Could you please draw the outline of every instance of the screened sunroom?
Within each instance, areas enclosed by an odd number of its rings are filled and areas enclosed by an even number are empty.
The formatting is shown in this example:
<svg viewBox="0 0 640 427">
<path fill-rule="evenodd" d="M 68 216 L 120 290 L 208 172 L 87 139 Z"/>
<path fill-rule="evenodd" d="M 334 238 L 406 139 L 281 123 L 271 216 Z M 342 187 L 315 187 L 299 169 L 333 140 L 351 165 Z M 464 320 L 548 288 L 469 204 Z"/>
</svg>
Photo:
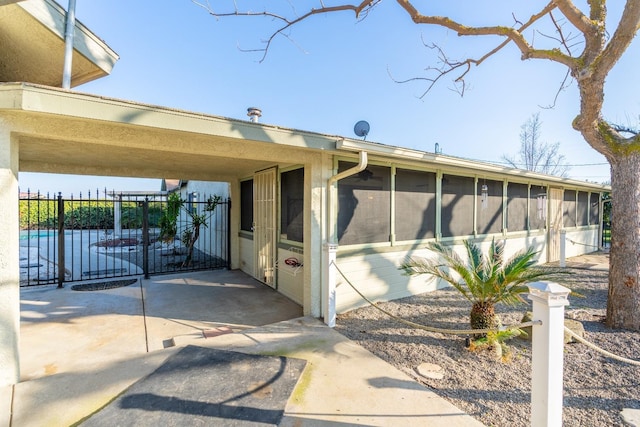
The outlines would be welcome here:
<svg viewBox="0 0 640 427">
<path fill-rule="evenodd" d="M 311 164 L 278 164 L 240 180 L 240 222 L 238 243 L 240 247 L 240 268 L 302 305 L 318 288 L 306 286 L 322 277 L 322 309 L 326 317 L 330 291 L 327 277 L 331 276 L 330 261 L 317 259 L 319 253 L 326 255 L 327 245 L 334 247 L 336 263 L 351 282 L 356 283 L 360 291 L 373 300 L 389 300 L 436 289 L 440 284 L 421 277 L 405 277 L 397 267 L 408 256 L 429 256 L 426 243 L 436 240 L 458 247 L 468 238 L 487 246 L 494 239 L 505 240 L 508 255 L 533 245 L 540 263 L 559 261 L 562 238 L 567 258 L 599 249 L 601 234 L 601 194 L 607 189 L 603 185 L 570 180 L 437 154 L 405 150 L 380 144 L 351 141 L 347 151 L 344 142 L 331 152 L 315 153 L 317 160 Z M 335 310 L 342 313 L 365 303 L 341 275 L 336 275 Z M 364 151 L 368 154 L 365 164 L 360 163 L 355 153 Z M 317 271 L 304 274 L 309 262 Z"/>
<path fill-rule="evenodd" d="M 430 256 L 424 245 L 429 241 L 438 240 L 458 247 L 467 238 L 488 246 L 492 240 L 504 240 L 509 254 L 531 246 L 537 250 L 540 263 L 558 261 L 561 255 L 561 239 L 564 250 L 563 256 L 570 257 L 598 250 L 601 242 L 601 197 L 604 186 L 569 180 L 438 155 L 440 161 L 409 164 L 395 159 L 373 158 L 362 171 L 338 181 L 337 240 L 337 262 L 349 280 L 359 283 L 359 290 L 374 300 L 390 300 L 438 288 L 439 284 L 424 277 L 404 277 L 397 267 L 408 256 Z M 365 303 L 350 286 L 342 286 L 346 280 L 341 276 L 337 278 L 336 312 L 346 311 Z M 353 167 L 357 163 L 344 159 L 336 159 L 337 173 Z"/>
</svg>

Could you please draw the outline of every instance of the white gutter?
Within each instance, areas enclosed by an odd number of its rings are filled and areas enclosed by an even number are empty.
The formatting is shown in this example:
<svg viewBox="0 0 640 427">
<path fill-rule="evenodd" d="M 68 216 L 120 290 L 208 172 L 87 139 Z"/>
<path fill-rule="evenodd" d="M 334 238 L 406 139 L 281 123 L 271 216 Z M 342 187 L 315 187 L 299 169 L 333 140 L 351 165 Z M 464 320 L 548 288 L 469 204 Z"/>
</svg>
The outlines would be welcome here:
<svg viewBox="0 0 640 427">
<path fill-rule="evenodd" d="M 323 312 L 324 322 L 330 327 L 334 327 L 336 322 L 336 270 L 333 265 L 336 260 L 336 254 L 338 249 L 336 228 L 337 218 L 337 210 L 332 196 L 334 192 L 333 186 L 337 181 L 363 171 L 367 166 L 368 162 L 368 156 L 366 151 L 359 151 L 359 162 L 356 166 L 332 176 L 327 181 L 327 232 L 328 238 L 324 248 L 325 254 L 325 273 L 323 283 Z"/>
<path fill-rule="evenodd" d="M 335 212 L 331 212 L 335 209 L 332 198 L 332 193 L 331 188 L 336 182 L 340 180 L 358 173 L 366 169 L 368 162 L 368 156 L 366 151 L 359 151 L 359 162 L 356 166 L 332 176 L 328 180 L 327 184 L 328 188 L 328 203 L 329 217 L 328 215 L 329 228 L 328 232 L 329 236 L 328 242 L 332 244 L 337 244 L 337 237 L 335 232 L 335 228 L 331 222 L 334 217 Z"/>
<path fill-rule="evenodd" d="M 74 38 L 74 33 L 76 20 L 75 18 L 76 0 L 69 0 L 69 4 L 66 16 L 65 39 L 64 65 L 63 72 L 62 89 L 70 89 L 72 69 L 72 61 Z"/>
</svg>

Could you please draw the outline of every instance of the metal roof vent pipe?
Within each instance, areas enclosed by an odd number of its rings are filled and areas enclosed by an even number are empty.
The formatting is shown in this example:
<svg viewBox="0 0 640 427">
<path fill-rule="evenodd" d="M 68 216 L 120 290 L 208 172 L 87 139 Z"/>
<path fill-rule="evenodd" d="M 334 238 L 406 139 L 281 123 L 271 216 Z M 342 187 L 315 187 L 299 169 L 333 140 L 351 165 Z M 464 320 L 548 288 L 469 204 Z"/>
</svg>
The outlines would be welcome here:
<svg viewBox="0 0 640 427">
<path fill-rule="evenodd" d="M 249 116 L 251 122 L 256 123 L 257 123 L 262 114 L 261 110 L 259 108 L 253 107 L 249 107 L 247 110 L 247 116 Z"/>
</svg>

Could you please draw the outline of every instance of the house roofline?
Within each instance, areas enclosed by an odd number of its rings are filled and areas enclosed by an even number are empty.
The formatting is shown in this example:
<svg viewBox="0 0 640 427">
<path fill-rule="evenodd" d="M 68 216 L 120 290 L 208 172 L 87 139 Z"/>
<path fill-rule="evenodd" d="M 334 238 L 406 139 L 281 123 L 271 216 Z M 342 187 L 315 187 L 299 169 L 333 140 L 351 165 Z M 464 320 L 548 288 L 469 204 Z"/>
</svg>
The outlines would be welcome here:
<svg viewBox="0 0 640 427">
<path fill-rule="evenodd" d="M 343 137 L 260 123 L 253 123 L 248 120 L 243 120 L 173 108 L 66 90 L 55 87 L 24 82 L 0 83 L 0 110 L 17 110 L 26 112 L 59 115 L 84 119 L 95 120 L 124 124 L 144 126 L 166 130 L 195 133 L 260 142 L 267 142 L 319 150 L 335 150 L 336 141 Z"/>
<path fill-rule="evenodd" d="M 478 174 L 498 174 L 531 181 L 538 181 L 565 187 L 589 188 L 600 191 L 610 191 L 610 186 L 554 176 L 473 160 L 378 143 L 266 124 L 159 106 L 65 90 L 53 87 L 28 83 L 0 83 L 0 111 L 23 111 L 28 113 L 47 114 L 175 131 L 208 135 L 221 138 L 263 142 L 334 153 L 367 151 L 370 156 L 382 156 L 434 165 L 440 168 L 465 169 L 474 171 Z"/>
<path fill-rule="evenodd" d="M 583 181 L 544 174 L 527 170 L 511 168 L 491 163 L 440 154 L 433 153 L 412 149 L 382 144 L 374 142 L 344 139 L 337 142 L 336 149 L 352 152 L 366 151 L 373 155 L 382 155 L 399 159 L 420 161 L 438 165 L 444 168 L 460 168 L 469 169 L 485 174 L 490 173 L 510 176 L 532 181 L 537 180 L 566 187 L 587 187 L 603 191 L 610 191 L 610 186 L 602 184 Z"/>
</svg>

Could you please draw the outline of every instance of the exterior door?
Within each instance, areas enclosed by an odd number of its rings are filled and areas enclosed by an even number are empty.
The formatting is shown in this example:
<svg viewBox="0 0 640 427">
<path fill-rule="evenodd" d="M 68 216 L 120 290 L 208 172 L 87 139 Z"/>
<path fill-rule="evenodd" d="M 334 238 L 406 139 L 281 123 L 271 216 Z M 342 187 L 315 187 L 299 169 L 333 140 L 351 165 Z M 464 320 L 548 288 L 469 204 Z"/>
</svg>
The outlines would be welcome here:
<svg viewBox="0 0 640 427">
<path fill-rule="evenodd" d="M 548 262 L 560 261 L 560 232 L 563 226 L 563 190 L 559 188 L 550 188 L 549 201 L 549 225 L 548 248 Z"/>
<path fill-rule="evenodd" d="M 276 184 L 277 172 L 276 168 L 271 168 L 254 174 L 254 232 L 255 268 L 254 277 L 273 288 L 276 288 L 275 273 L 277 256 L 276 255 Z"/>
</svg>

